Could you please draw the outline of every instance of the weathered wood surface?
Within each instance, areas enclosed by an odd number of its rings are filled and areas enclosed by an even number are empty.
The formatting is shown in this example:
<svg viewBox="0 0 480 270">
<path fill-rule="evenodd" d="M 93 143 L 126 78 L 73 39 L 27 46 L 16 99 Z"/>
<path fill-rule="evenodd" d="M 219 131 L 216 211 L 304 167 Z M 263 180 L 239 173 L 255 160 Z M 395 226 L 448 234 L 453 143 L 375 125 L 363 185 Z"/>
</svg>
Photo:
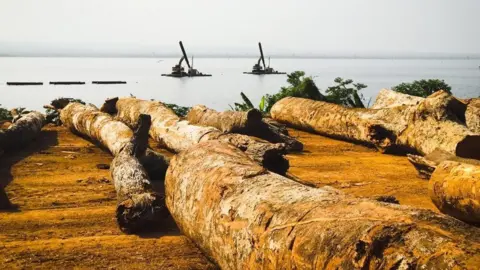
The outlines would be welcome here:
<svg viewBox="0 0 480 270">
<path fill-rule="evenodd" d="M 480 134 L 476 134 L 469 130 L 461 120 L 466 108 L 465 104 L 443 91 L 438 91 L 414 106 L 400 106 L 384 109 L 353 109 L 334 104 L 306 99 L 289 97 L 281 100 L 272 107 L 271 114 L 274 119 L 300 129 L 317 132 L 323 135 L 370 144 L 384 151 L 400 148 L 410 151 L 416 151 L 424 155 L 431 153 L 436 149 L 440 149 L 449 153 L 463 157 L 480 159 Z"/>
<path fill-rule="evenodd" d="M 3 151 L 20 147 L 29 142 L 39 134 L 41 130 L 45 123 L 45 116 L 38 112 L 31 112 L 21 116 L 16 121 L 16 122 L 9 126 L 9 128 L 5 130 L 0 130 L 0 156 Z"/>
<path fill-rule="evenodd" d="M 263 121 L 261 112 L 255 109 L 244 112 L 230 111 L 219 112 L 202 105 L 199 105 L 192 107 L 187 116 L 187 119 L 191 124 L 214 127 L 225 133 L 238 133 L 258 137 L 273 143 L 284 143 L 288 151 L 303 151 L 303 144 L 294 138 L 289 136 L 282 130 L 275 126 Z"/>
<path fill-rule="evenodd" d="M 480 230 L 449 217 L 426 210 L 350 197 L 330 187 L 318 188 L 308 187 L 276 174 L 270 173 L 250 160 L 244 153 L 229 145 L 217 141 L 198 144 L 172 158 L 166 177 L 166 200 L 169 210 L 182 231 L 223 269 L 418 269 L 477 269 L 480 265 Z"/>
<path fill-rule="evenodd" d="M 244 112 L 238 111 L 229 111 L 219 112 L 208 108 L 202 105 L 198 105 L 192 107 L 187 115 L 187 119 L 191 124 L 198 125 L 209 126 L 214 127 L 225 133 L 243 133 L 248 132 L 248 130 L 254 129 L 262 124 L 262 115 L 260 111 L 253 109 Z"/>
<path fill-rule="evenodd" d="M 432 200 L 439 210 L 444 213 L 452 216 L 466 222 L 474 223 L 480 226 L 480 164 L 475 165 L 453 161 L 444 161 L 437 166 L 429 182 L 429 194 Z"/>
<path fill-rule="evenodd" d="M 152 116 L 152 126 L 150 129 L 150 136 L 162 146 L 174 152 L 178 153 L 187 149 L 193 145 L 205 141 L 218 140 L 229 143 L 240 149 L 257 162 L 270 170 L 280 174 L 285 174 L 289 167 L 288 162 L 284 156 L 286 152 L 284 144 L 274 144 L 252 138 L 252 137 L 240 134 L 226 134 L 215 128 L 192 125 L 187 120 L 182 120 L 170 109 L 161 103 L 153 101 L 147 101 L 134 98 L 114 98 L 106 101 L 106 103 L 102 106 L 102 110 L 111 113 L 116 113 L 116 118 L 122 121 L 131 127 L 135 126 L 137 120 L 140 114 L 146 114 Z"/>
<path fill-rule="evenodd" d="M 408 105 L 412 106 L 417 105 L 425 100 L 425 98 L 410 95 L 401 93 L 386 89 L 382 89 L 378 95 L 375 102 L 371 108 L 376 109 L 392 108 L 392 107 Z M 455 114 L 460 114 L 460 120 L 465 122 L 466 126 L 473 132 L 480 135 L 480 98 L 473 98 L 469 99 L 459 100 L 466 105 L 466 109 L 461 107 L 459 108 L 460 110 Z"/>
<path fill-rule="evenodd" d="M 152 122 L 148 115 L 138 115 L 138 128 L 135 135 L 131 129 L 122 122 L 114 120 L 110 115 L 101 112 L 94 107 L 77 103 L 70 103 L 61 110 L 60 117 L 63 124 L 76 133 L 87 137 L 99 143 L 110 151 L 115 156 L 110 168 L 117 195 L 117 206 L 116 213 L 117 221 L 121 229 L 127 232 L 134 232 L 142 229 L 150 223 L 159 220 L 168 213 L 164 205 L 163 196 L 155 192 L 146 170 L 140 161 L 145 158 L 148 142 L 148 131 Z M 168 159 L 164 158 L 164 163 L 157 162 L 153 167 L 158 166 L 166 170 Z"/>
<path fill-rule="evenodd" d="M 410 95 L 397 92 L 392 90 L 386 89 L 382 89 L 377 96 L 375 102 L 370 108 L 373 109 L 383 109 L 390 108 L 407 105 L 408 106 L 413 105 L 417 105 L 424 100 L 424 98 Z"/>
</svg>

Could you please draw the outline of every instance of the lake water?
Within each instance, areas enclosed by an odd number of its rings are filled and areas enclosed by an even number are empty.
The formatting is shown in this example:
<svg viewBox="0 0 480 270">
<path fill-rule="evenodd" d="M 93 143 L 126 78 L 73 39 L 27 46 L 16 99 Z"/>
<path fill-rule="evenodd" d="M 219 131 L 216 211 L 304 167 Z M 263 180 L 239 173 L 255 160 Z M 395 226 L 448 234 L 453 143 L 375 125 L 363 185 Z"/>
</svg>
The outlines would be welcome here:
<svg viewBox="0 0 480 270">
<path fill-rule="evenodd" d="M 195 58 L 195 67 L 204 73 L 211 73 L 212 77 L 180 78 L 161 77 L 161 73 L 169 73 L 173 65 L 177 63 L 178 59 L 168 58 L 164 59 L 144 58 L 16 58 L 0 58 L 0 105 L 10 108 L 20 106 L 39 110 L 53 99 L 59 97 L 73 97 L 99 105 L 108 97 L 133 95 L 143 99 L 153 99 L 185 106 L 203 104 L 218 110 L 228 109 L 228 105 L 241 100 L 239 92 L 243 91 L 256 105 L 264 94 L 275 93 L 286 84 L 286 75 L 257 76 L 241 74 L 245 71 L 249 71 L 257 59 Z M 372 102 L 380 89 L 389 88 L 400 83 L 421 79 L 437 78 L 442 79 L 452 86 L 454 95 L 462 98 L 480 96 L 480 60 L 462 60 L 358 59 L 272 59 L 271 64 L 276 70 L 287 72 L 302 70 L 313 77 L 318 87 L 323 90 L 332 85 L 335 77 L 349 78 L 368 85 L 367 89 L 361 90 L 367 101 L 372 97 Z M 6 81 L 40 81 L 45 84 L 41 86 L 7 86 Z M 127 81 L 126 85 L 91 85 L 92 80 L 116 80 Z M 60 86 L 48 85 L 49 81 L 86 81 L 86 85 L 66 85 Z"/>
</svg>

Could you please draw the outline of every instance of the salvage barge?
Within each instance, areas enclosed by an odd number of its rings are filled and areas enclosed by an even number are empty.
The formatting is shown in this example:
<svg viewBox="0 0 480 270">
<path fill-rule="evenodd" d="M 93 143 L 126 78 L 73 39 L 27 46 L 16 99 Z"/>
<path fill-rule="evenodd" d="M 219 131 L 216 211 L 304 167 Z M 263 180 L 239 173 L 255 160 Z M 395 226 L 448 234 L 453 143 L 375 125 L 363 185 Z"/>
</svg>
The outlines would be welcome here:
<svg viewBox="0 0 480 270">
<path fill-rule="evenodd" d="M 172 72 L 169 74 L 162 74 L 162 76 L 181 78 L 184 77 L 209 77 L 213 75 L 209 74 L 205 74 L 200 72 L 196 69 L 193 68 L 193 56 L 192 59 L 192 65 L 190 65 L 188 58 L 183 45 L 182 41 L 178 41 L 183 55 L 180 59 L 179 63 L 173 67 L 172 68 Z M 185 72 L 185 68 L 181 66 L 184 60 L 187 64 L 188 68 L 188 72 Z"/>
<path fill-rule="evenodd" d="M 258 61 L 253 67 L 251 72 L 244 72 L 244 74 L 259 75 L 282 74 L 287 74 L 284 72 L 275 71 L 273 68 L 270 67 L 270 62 L 268 68 L 265 64 L 265 61 L 262 46 L 260 42 L 258 43 L 260 52 L 260 57 L 258 60 Z M 263 68 L 260 64 L 261 61 L 263 65 Z"/>
</svg>

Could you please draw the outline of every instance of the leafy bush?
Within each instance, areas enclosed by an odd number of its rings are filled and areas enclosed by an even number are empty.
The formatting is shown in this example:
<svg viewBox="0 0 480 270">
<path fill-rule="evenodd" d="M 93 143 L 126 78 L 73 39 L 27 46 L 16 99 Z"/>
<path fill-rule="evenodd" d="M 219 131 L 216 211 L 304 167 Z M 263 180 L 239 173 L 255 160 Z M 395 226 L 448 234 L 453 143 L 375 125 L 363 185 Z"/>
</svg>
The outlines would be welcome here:
<svg viewBox="0 0 480 270">
<path fill-rule="evenodd" d="M 443 80 L 435 79 L 423 80 L 415 81 L 411 83 L 402 83 L 396 86 L 392 87 L 392 90 L 402 93 L 422 97 L 426 97 L 430 95 L 439 90 L 443 90 L 451 94 L 451 87 Z"/>
<path fill-rule="evenodd" d="M 265 95 L 266 110 L 268 113 L 276 102 L 286 97 L 298 97 L 316 100 L 320 100 L 325 101 L 326 97 L 323 95 L 315 84 L 311 76 L 305 77 L 305 72 L 301 71 L 296 71 L 287 75 L 287 81 L 290 85 L 286 87 L 281 87 L 280 91 L 276 94 L 272 95 Z"/>
<path fill-rule="evenodd" d="M 185 107 L 174 104 L 172 104 L 164 103 L 164 105 L 173 110 L 178 116 L 182 117 L 186 117 L 191 108 L 192 107 Z"/>
<path fill-rule="evenodd" d="M 10 121 L 12 120 L 12 116 L 9 110 L 8 110 L 4 108 L 0 107 L 0 121 Z M 1 107 L 1 103 L 0 105 Z"/>
<path fill-rule="evenodd" d="M 326 89 L 326 95 L 322 94 L 316 85 L 311 76 L 306 77 L 304 71 L 296 71 L 287 75 L 287 81 L 290 86 L 282 87 L 278 93 L 272 95 L 268 94 L 263 97 L 258 107 L 258 108 L 263 114 L 268 113 L 276 102 L 286 97 L 300 97 L 320 101 L 324 101 L 350 107 L 358 107 L 363 108 L 365 107 L 363 103 L 364 97 L 358 92 L 367 87 L 365 84 L 355 83 L 350 79 L 345 80 L 339 77 L 333 81 L 337 84 Z M 244 102 L 242 103 L 234 103 L 234 107 L 230 106 L 234 111 L 246 111 L 255 107 L 242 91 L 241 95 Z"/>
<path fill-rule="evenodd" d="M 360 83 L 353 83 L 353 80 L 349 79 L 344 80 L 338 76 L 334 81 L 338 85 L 332 86 L 327 88 L 326 93 L 327 93 L 326 100 L 328 102 L 338 104 L 349 107 L 361 108 L 365 108 L 363 95 L 358 92 L 367 87 L 367 85 Z"/>
</svg>

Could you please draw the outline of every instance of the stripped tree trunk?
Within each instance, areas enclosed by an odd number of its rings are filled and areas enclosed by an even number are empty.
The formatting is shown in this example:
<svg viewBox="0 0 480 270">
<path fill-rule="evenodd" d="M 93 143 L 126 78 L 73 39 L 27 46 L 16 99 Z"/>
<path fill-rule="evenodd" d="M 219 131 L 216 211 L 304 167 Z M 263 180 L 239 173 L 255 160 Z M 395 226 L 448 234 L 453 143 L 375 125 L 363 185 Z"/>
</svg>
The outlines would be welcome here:
<svg viewBox="0 0 480 270">
<path fill-rule="evenodd" d="M 308 187 L 267 171 L 250 160 L 239 150 L 231 146 L 217 141 L 198 144 L 179 154 L 172 159 L 166 178 L 166 203 L 179 228 L 223 269 L 430 269 L 463 268 L 478 269 L 480 265 L 480 230 L 449 217 L 426 210 L 350 197 L 330 187 L 318 188 Z"/>
<path fill-rule="evenodd" d="M 273 143 L 284 143 L 288 151 L 303 151 L 303 144 L 297 140 L 281 132 L 278 128 L 263 121 L 262 120 L 262 115 L 259 110 L 254 109 L 244 112 L 230 111 L 218 112 L 201 105 L 196 106 L 192 107 L 187 116 L 187 119 L 191 124 L 214 127 L 225 133 L 239 133 L 253 136 L 261 138 Z"/>
<path fill-rule="evenodd" d="M 115 156 L 111 166 L 111 172 L 117 195 L 117 206 L 116 213 L 117 221 L 121 229 L 127 232 L 134 232 L 143 229 L 146 225 L 163 217 L 168 213 L 162 197 L 154 191 L 146 170 L 139 160 L 145 159 L 148 142 L 148 131 L 152 122 L 148 115 L 138 115 L 138 128 L 134 135 L 130 128 L 121 122 L 114 120 L 110 115 L 101 112 L 93 107 L 76 103 L 71 103 L 61 110 L 60 115 L 62 123 L 73 131 L 89 138 L 99 143 L 110 151 Z M 166 163 L 157 162 L 154 167 L 159 165 L 165 172 L 167 165 L 167 159 L 162 160 Z M 154 157 L 159 158 L 159 154 Z"/>
<path fill-rule="evenodd" d="M 150 129 L 150 136 L 164 147 L 176 153 L 186 150 L 191 146 L 203 141 L 218 140 L 232 144 L 243 151 L 253 159 L 268 169 L 280 174 L 285 174 L 288 169 L 288 160 L 284 159 L 285 149 L 285 144 L 274 144 L 254 139 L 251 137 L 239 134 L 225 134 L 216 128 L 191 125 L 188 121 L 182 120 L 170 109 L 159 102 L 141 100 L 133 98 L 114 98 L 106 101 L 106 103 L 102 106 L 102 110 L 111 113 L 117 113 L 116 118 L 122 121 L 131 127 L 135 126 L 137 120 L 140 114 L 146 114 L 152 116 L 152 126 Z"/>
<path fill-rule="evenodd" d="M 396 106 L 411 105 L 409 106 L 417 105 L 425 100 L 425 98 L 413 96 L 386 89 L 382 89 L 378 95 L 372 109 L 380 109 L 396 107 Z M 466 105 L 466 109 L 460 107 L 460 111 L 455 114 L 460 114 L 459 119 L 465 122 L 466 126 L 473 132 L 480 135 L 480 98 L 471 98 L 473 99 L 460 100 Z"/>
<path fill-rule="evenodd" d="M 424 98 L 410 95 L 397 92 L 392 90 L 386 89 L 382 89 L 377 96 L 375 101 L 371 108 L 372 109 L 383 109 L 390 108 L 407 105 L 408 106 L 413 105 L 417 105 L 424 100 Z"/>
<path fill-rule="evenodd" d="M 42 128 L 45 123 L 45 116 L 38 112 L 31 112 L 21 116 L 16 122 L 9 126 L 9 128 L 5 130 L 0 130 L 0 155 L 3 151 L 7 150 L 20 147 L 30 141 L 37 136 L 38 136 Z"/>
<path fill-rule="evenodd" d="M 290 97 L 282 99 L 273 106 L 271 111 L 272 117 L 276 120 L 304 130 L 313 131 L 321 134 L 338 138 L 356 141 L 373 145 L 379 149 L 387 151 L 393 148 L 404 148 L 410 151 L 417 151 L 424 155 L 431 153 L 437 148 L 452 154 L 463 157 L 480 159 L 480 134 L 475 134 L 468 129 L 461 120 L 466 108 L 465 104 L 443 91 L 438 91 L 414 106 L 400 106 L 384 109 L 353 109 L 330 103 Z"/>
<path fill-rule="evenodd" d="M 452 161 L 444 161 L 437 166 L 429 182 L 429 193 L 430 197 L 439 210 L 444 213 L 452 216 L 466 222 L 475 223 L 480 225 L 480 165 L 469 164 Z"/>
</svg>

